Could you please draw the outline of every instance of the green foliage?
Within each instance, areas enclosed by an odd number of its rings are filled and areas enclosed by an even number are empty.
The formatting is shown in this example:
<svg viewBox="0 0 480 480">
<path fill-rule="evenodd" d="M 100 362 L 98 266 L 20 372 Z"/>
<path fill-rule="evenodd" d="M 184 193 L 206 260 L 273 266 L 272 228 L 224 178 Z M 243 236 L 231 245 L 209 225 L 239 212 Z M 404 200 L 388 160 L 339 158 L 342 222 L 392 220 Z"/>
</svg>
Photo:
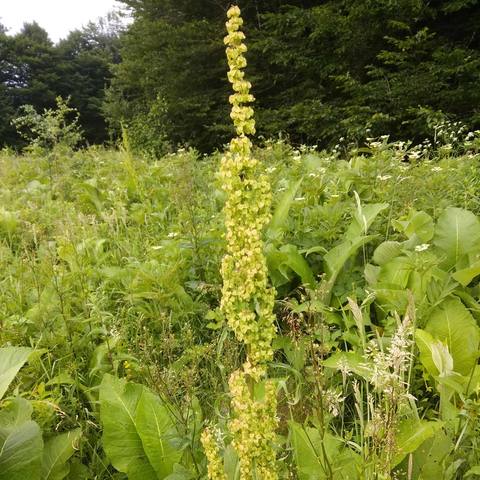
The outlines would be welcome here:
<svg viewBox="0 0 480 480">
<path fill-rule="evenodd" d="M 153 478 L 203 478 L 207 466 L 199 436 L 205 424 L 213 424 L 229 477 L 235 480 L 236 460 L 228 433 L 227 379 L 245 359 L 218 309 L 221 284 L 218 271 L 224 243 L 221 210 L 224 199 L 215 173 L 220 156 L 203 157 L 188 149 L 155 161 L 131 153 L 127 135 L 121 151 L 94 149 L 58 154 L 55 176 L 48 177 L 48 157 L 16 156 L 4 151 L 0 156 L 2 219 L 0 223 L 0 344 L 36 346 L 7 387 L 0 409 L 0 424 L 12 432 L 31 421 L 26 441 L 36 472 L 42 472 L 41 461 L 57 452 L 62 463 L 51 472 L 78 479 L 123 477 L 132 460 L 122 442 L 131 437 L 138 461 Z M 276 319 L 279 336 L 269 374 L 277 383 L 279 410 L 279 477 L 321 478 L 327 457 L 335 478 L 360 478 L 387 466 L 401 479 L 410 467 L 417 477 L 460 479 L 480 463 L 478 405 L 479 372 L 475 346 L 480 315 L 476 244 L 471 243 L 480 213 L 478 156 L 472 152 L 460 157 L 438 152 L 416 164 L 401 161 L 417 150 L 381 139 L 365 151 L 351 150 L 345 156 L 306 148 L 296 150 L 282 142 L 270 142 L 253 153 L 267 165 L 274 195 L 274 220 L 265 233 L 268 254 L 272 253 L 269 275 L 277 286 Z M 374 383 L 381 364 L 369 352 L 373 347 L 387 355 L 399 326 L 398 316 L 408 311 L 416 334 L 409 344 L 411 363 L 397 388 L 417 398 L 395 404 Z M 396 448 L 386 448 L 382 424 L 393 428 Z M 457 235 L 471 247 L 468 252 L 455 242 Z M 376 431 L 369 420 L 375 412 L 380 421 Z M 415 300 L 415 317 L 411 313 L 409 289 Z M 29 406 L 18 407 L 18 391 Z M 344 247 L 360 237 L 359 248 Z M 392 419 L 377 415 L 392 411 Z"/>
<path fill-rule="evenodd" d="M 127 474 L 129 479 L 134 480 L 164 479 L 172 473 L 174 466 L 181 459 L 182 451 L 174 442 L 175 438 L 175 428 L 168 405 L 163 404 L 159 398 L 154 395 L 141 385 L 128 384 L 109 375 L 105 375 L 100 388 L 100 414 L 104 428 L 103 437 L 103 443 L 107 455 L 116 469 Z"/>
<path fill-rule="evenodd" d="M 69 100 L 65 100 L 58 96 L 56 102 L 57 104 L 55 109 L 47 109 L 42 113 L 37 113 L 32 105 L 24 105 L 21 110 L 21 114 L 12 121 L 19 133 L 28 143 L 30 148 L 34 149 L 38 147 L 45 150 L 52 150 L 59 147 L 74 148 L 82 139 L 82 133 L 78 124 L 79 118 L 79 113 L 68 105 Z"/>
<path fill-rule="evenodd" d="M 31 419 L 33 411 L 32 404 L 22 397 L 16 397 L 4 406 L 0 405 L 0 479 L 5 480 L 9 479 L 18 480 L 28 478 L 43 480 L 62 480 L 69 474 L 70 468 L 68 461 L 75 451 L 76 445 L 81 435 L 81 428 L 50 438 L 45 444 L 39 424 Z M 31 349 L 19 347 L 0 348 L 0 401 L 9 385 L 24 364 L 33 354 Z"/>
<path fill-rule="evenodd" d="M 307 427 L 302 427 L 299 423 L 291 422 L 290 427 L 291 442 L 297 467 L 298 478 L 301 480 L 320 480 L 332 478 L 333 474 L 338 479 L 347 478 L 352 479 L 359 478 L 360 460 L 359 456 L 343 444 L 342 440 L 329 434 L 322 436 L 318 429 Z"/>
<path fill-rule="evenodd" d="M 62 480 L 70 473 L 70 466 L 67 462 L 74 453 L 82 432 L 79 428 L 56 436 L 51 438 L 44 446 L 42 466 L 42 480 Z"/>
<path fill-rule="evenodd" d="M 105 88 L 111 77 L 110 64 L 119 63 L 119 35 L 122 28 L 121 22 L 114 14 L 96 24 L 91 23 L 82 29 L 71 32 L 67 38 L 54 45 L 48 37 L 47 32 L 35 23 L 26 23 L 20 32 L 12 36 L 8 35 L 0 28 L 0 146 L 22 147 L 24 143 L 11 124 L 12 119 L 19 116 L 24 105 L 31 105 L 36 112 L 55 108 L 57 97 L 71 98 L 71 106 L 80 112 L 80 124 L 88 142 L 95 143 L 102 143 L 108 138 L 106 124 L 103 113 L 103 103 L 105 96 Z"/>
<path fill-rule="evenodd" d="M 27 360 L 31 352 L 31 349 L 22 347 L 8 347 L 0 349 L 0 363 L 1 367 L 0 374 L 0 400 L 2 399 L 10 384 L 20 369 Z"/>
<path fill-rule="evenodd" d="M 369 1 L 309 0 L 265 2 L 238 1 L 245 15 L 250 48 L 247 56 L 249 71 L 253 78 L 259 134 L 267 138 L 275 138 L 281 132 L 295 143 L 333 145 L 342 137 L 354 142 L 363 142 L 366 138 L 387 133 L 396 138 L 436 142 L 443 125 L 454 124 L 448 144 L 456 145 L 463 124 L 470 130 L 479 129 L 479 117 L 474 105 L 480 104 L 478 74 L 480 67 L 479 43 L 475 35 L 480 13 L 475 2 L 427 2 L 420 0 Z M 135 20 L 122 40 L 123 62 L 115 68 L 108 103 L 108 117 L 114 127 L 124 120 L 138 139 L 137 145 L 141 147 L 142 131 L 138 125 L 148 126 L 155 134 L 147 140 L 147 150 L 158 136 L 173 145 L 186 144 L 207 151 L 221 147 L 231 134 L 227 109 L 223 99 L 228 95 L 220 32 L 223 31 L 224 14 L 230 2 L 196 1 L 193 7 L 187 2 L 173 3 L 167 0 L 121 0 L 131 11 Z M 158 110 L 158 98 L 163 104 Z"/>
<path fill-rule="evenodd" d="M 0 478 L 3 480 L 11 479 L 16 480 L 27 478 L 40 479 L 40 474 L 42 467 L 42 456 L 43 442 L 40 427 L 34 421 L 30 420 L 32 409 L 27 401 L 20 398 L 7 409 L 1 411 L 0 424 Z"/>
</svg>

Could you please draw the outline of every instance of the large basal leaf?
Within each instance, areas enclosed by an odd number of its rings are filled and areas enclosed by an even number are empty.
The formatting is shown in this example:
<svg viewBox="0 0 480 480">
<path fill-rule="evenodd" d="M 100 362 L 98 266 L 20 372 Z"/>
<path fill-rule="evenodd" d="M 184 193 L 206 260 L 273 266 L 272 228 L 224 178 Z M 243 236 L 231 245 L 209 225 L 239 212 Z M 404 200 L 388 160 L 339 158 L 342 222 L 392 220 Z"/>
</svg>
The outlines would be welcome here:
<svg viewBox="0 0 480 480">
<path fill-rule="evenodd" d="M 373 368 L 370 361 L 361 354 L 354 352 L 337 352 L 332 355 L 322 362 L 322 365 L 327 368 L 331 368 L 340 371 L 352 372 L 362 377 L 367 380 L 371 379 Z"/>
<path fill-rule="evenodd" d="M 182 450 L 176 443 L 176 430 L 168 407 L 157 397 L 141 385 L 133 384 L 106 374 L 100 387 L 100 413 L 102 422 L 104 426 L 103 441 L 105 450 L 114 467 L 121 472 L 126 473 L 130 480 L 161 480 L 170 476 L 174 471 L 174 466 L 181 460 Z"/>
<path fill-rule="evenodd" d="M 347 240 L 352 240 L 359 236 L 365 235 L 373 222 L 378 215 L 380 213 L 389 207 L 389 205 L 385 203 L 379 204 L 373 204 L 361 205 L 358 195 L 356 193 L 357 207 L 351 223 L 345 234 L 344 238 Z"/>
<path fill-rule="evenodd" d="M 303 284 L 312 287 L 316 284 L 313 273 L 308 263 L 300 253 L 295 245 L 287 244 L 278 249 L 273 244 L 269 244 L 265 251 L 270 277 L 275 287 L 279 287 L 292 279 L 291 270 L 300 277 Z"/>
<path fill-rule="evenodd" d="M 373 261 L 378 265 L 383 265 L 387 263 L 397 257 L 402 254 L 402 245 L 400 242 L 392 241 L 385 241 L 378 246 L 375 250 L 373 256 Z"/>
<path fill-rule="evenodd" d="M 435 230 L 435 235 L 433 241 L 434 245 L 438 248 L 445 257 L 443 265 L 448 269 L 453 268 L 465 255 L 480 251 L 480 220 L 471 212 L 463 209 L 452 207 L 448 207 L 442 214 L 438 220 Z"/>
<path fill-rule="evenodd" d="M 136 414 L 138 403 L 141 397 L 144 387 L 140 385 L 128 383 L 106 373 L 100 387 L 100 415 L 103 426 L 103 443 L 104 449 L 113 466 L 119 471 L 126 474 L 130 480 L 157 480 L 157 476 L 147 457 L 140 437 L 137 430 Z"/>
<path fill-rule="evenodd" d="M 358 455 L 350 449 L 345 447 L 343 441 L 328 433 L 322 437 L 318 429 L 303 426 L 291 420 L 289 424 L 291 442 L 299 480 L 320 480 L 332 478 L 356 480 L 358 477 L 357 473 L 360 460 Z"/>
<path fill-rule="evenodd" d="M 311 428 L 305 428 L 301 425 L 292 421 L 290 424 L 290 430 L 291 440 L 295 462 L 297 467 L 297 473 L 299 480 L 316 480 L 327 479 L 328 469 L 323 455 L 321 443 L 322 443 L 320 435 L 317 429 Z"/>
<path fill-rule="evenodd" d="M 420 354 L 420 360 L 422 364 L 428 373 L 433 377 L 438 376 L 440 372 L 435 365 L 433 360 L 433 356 L 434 346 L 437 341 L 432 336 L 430 333 L 420 329 L 416 329 L 415 334 L 415 341 L 419 350 Z"/>
<path fill-rule="evenodd" d="M 16 397 L 4 407 L 0 408 L 0 427 L 8 427 L 19 426 L 31 419 L 33 408 L 30 403 L 25 399 L 21 397 Z"/>
<path fill-rule="evenodd" d="M 453 279 L 459 282 L 462 286 L 466 286 L 471 283 L 474 278 L 480 275 L 480 260 L 471 264 L 470 266 L 463 269 L 459 270 L 452 275 Z"/>
<path fill-rule="evenodd" d="M 411 460 L 412 468 L 412 478 L 422 480 L 437 480 L 442 479 L 448 456 L 454 446 L 452 439 L 442 430 L 437 430 L 434 435 L 421 444 L 415 451 Z"/>
<path fill-rule="evenodd" d="M 385 286 L 403 289 L 406 288 L 411 274 L 414 269 L 414 265 L 412 264 L 411 260 L 406 257 L 396 257 L 381 267 L 377 280 L 379 287 Z"/>
<path fill-rule="evenodd" d="M 412 419 L 408 419 L 401 422 L 398 428 L 396 440 L 397 453 L 394 459 L 393 466 L 397 465 L 405 458 L 407 454 L 415 452 L 423 443 L 434 435 L 438 431 L 442 428 L 443 424 L 442 422 L 438 422 Z"/>
<path fill-rule="evenodd" d="M 34 422 L 30 420 L 32 409 L 31 405 L 24 399 L 19 398 L 10 403 L 7 407 L 2 410 L 0 417 L 0 480 L 39 480 L 41 477 L 41 468 L 43 444 L 42 436 L 39 426 Z"/>
<path fill-rule="evenodd" d="M 282 196 L 276 206 L 271 220 L 267 230 L 267 238 L 274 240 L 279 240 L 281 237 L 286 225 L 289 211 L 298 190 L 303 180 L 303 177 L 296 182 L 291 184 Z"/>
<path fill-rule="evenodd" d="M 45 443 L 43 452 L 42 471 L 42 480 L 62 480 L 68 475 L 70 468 L 68 461 L 75 451 L 79 439 L 81 435 L 81 429 L 75 429 L 75 430 L 55 436 Z"/>
<path fill-rule="evenodd" d="M 475 365 L 479 354 L 480 333 L 479 328 L 469 311 L 458 298 L 452 298 L 444 301 L 433 311 L 426 325 L 425 330 L 435 338 L 446 343 L 450 353 L 453 358 L 453 370 L 467 377 Z"/>
<path fill-rule="evenodd" d="M 376 238 L 376 236 L 371 235 L 369 236 L 365 236 L 357 237 L 352 240 L 347 240 L 332 249 L 324 256 L 325 270 L 328 276 L 328 282 L 334 282 L 347 260 L 358 251 L 359 248 Z"/>
<path fill-rule="evenodd" d="M 3 348 L 0 348 L 0 401 L 8 388 L 8 387 L 22 366 L 24 365 L 32 351 L 30 348 L 18 347 L 7 347 Z"/>
<path fill-rule="evenodd" d="M 179 462 L 182 456 L 182 450 L 175 445 L 176 432 L 167 407 L 158 398 L 150 392 L 144 389 L 137 406 L 136 421 L 137 430 L 142 442 L 144 450 L 159 479 L 164 479 L 173 472 L 174 465 Z"/>
<path fill-rule="evenodd" d="M 410 210 L 409 214 L 405 220 L 393 220 L 392 223 L 396 230 L 402 232 L 410 239 L 415 240 L 415 243 L 420 242 L 426 243 L 430 241 L 434 234 L 434 225 L 432 217 L 423 211 Z"/>
</svg>

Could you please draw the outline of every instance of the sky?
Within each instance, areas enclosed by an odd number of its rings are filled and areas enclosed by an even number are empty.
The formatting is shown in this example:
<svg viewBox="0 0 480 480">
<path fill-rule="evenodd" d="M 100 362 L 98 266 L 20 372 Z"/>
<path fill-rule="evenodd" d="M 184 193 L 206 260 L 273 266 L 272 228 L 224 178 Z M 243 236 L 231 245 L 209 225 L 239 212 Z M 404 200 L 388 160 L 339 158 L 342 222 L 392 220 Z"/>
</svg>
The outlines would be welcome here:
<svg viewBox="0 0 480 480">
<path fill-rule="evenodd" d="M 81 27 L 90 21 L 94 21 L 99 17 L 105 16 L 108 12 L 122 6 L 114 0 L 0 0 L 0 21 L 8 30 L 9 35 L 16 33 L 22 28 L 24 22 L 28 22 L 35 21 L 48 32 L 51 39 L 55 42 L 62 38 L 66 37 L 70 31 Z"/>
</svg>

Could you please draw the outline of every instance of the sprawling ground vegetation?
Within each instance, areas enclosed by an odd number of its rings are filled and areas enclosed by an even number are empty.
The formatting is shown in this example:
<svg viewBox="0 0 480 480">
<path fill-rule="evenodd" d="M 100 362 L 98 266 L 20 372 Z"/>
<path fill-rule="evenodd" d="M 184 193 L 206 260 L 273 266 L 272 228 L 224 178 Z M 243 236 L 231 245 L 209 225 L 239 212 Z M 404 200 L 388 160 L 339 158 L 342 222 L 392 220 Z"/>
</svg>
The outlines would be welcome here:
<svg viewBox="0 0 480 480">
<path fill-rule="evenodd" d="M 120 478 L 117 469 L 132 478 L 200 478 L 207 470 L 199 436 L 206 424 L 212 425 L 224 451 L 228 478 L 235 478 L 235 460 L 227 433 L 230 374 L 242 365 L 245 354 L 220 313 L 220 263 L 225 247 L 222 211 L 224 196 L 217 174 L 220 155 L 200 156 L 194 151 L 181 151 L 155 161 L 131 155 L 127 147 L 118 151 L 91 148 L 87 151 L 18 156 L 4 152 L 1 157 L 0 261 L 1 265 L 0 313 L 1 373 L 1 441 L 15 442 L 15 450 L 2 449 L 0 479 L 39 477 L 41 460 L 61 472 L 40 478 L 64 478 L 70 464 L 69 478 Z M 279 427 L 276 442 L 281 478 L 374 478 L 389 468 L 401 478 L 463 478 L 480 465 L 478 408 L 480 379 L 477 363 L 479 335 L 480 171 L 474 141 L 462 156 L 438 149 L 419 158 L 419 151 L 383 138 L 365 148 L 333 154 L 306 148 L 296 150 L 282 142 L 270 142 L 253 153 L 265 163 L 274 193 L 274 214 L 264 238 L 270 277 L 277 291 L 275 357 L 268 370 L 277 385 Z M 160 419 L 160 437 L 151 429 L 156 416 Z M 51 460 L 58 449 L 63 455 Z"/>
</svg>

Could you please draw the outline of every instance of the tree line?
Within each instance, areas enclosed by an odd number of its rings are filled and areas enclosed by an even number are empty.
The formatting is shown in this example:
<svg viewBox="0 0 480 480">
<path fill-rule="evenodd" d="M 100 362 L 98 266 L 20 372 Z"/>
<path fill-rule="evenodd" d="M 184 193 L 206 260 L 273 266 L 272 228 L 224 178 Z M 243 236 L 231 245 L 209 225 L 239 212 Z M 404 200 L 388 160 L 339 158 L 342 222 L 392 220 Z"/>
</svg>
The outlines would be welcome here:
<svg viewBox="0 0 480 480">
<path fill-rule="evenodd" d="M 20 113 L 23 106 L 32 105 L 38 112 L 56 107 L 56 98 L 60 96 L 69 100 L 69 105 L 80 113 L 80 120 L 85 140 L 91 144 L 106 142 L 109 137 L 107 121 L 104 111 L 105 92 L 110 83 L 112 65 L 120 61 L 120 38 L 121 26 L 120 19 L 113 15 L 96 23 L 91 23 L 81 29 L 73 31 L 64 39 L 54 45 L 45 30 L 36 23 L 26 23 L 20 32 L 14 35 L 8 35 L 6 27 L 0 25 L 0 146 L 22 146 L 22 141 L 11 121 Z"/>
<path fill-rule="evenodd" d="M 343 137 L 348 141 L 361 142 L 365 137 L 388 134 L 395 138 L 419 141 L 432 136 L 436 125 L 446 121 L 461 121 L 470 129 L 480 129 L 480 8 L 478 0 L 240 0 L 249 47 L 247 54 L 249 76 L 252 80 L 259 136 L 267 138 L 283 134 L 293 142 L 329 146 Z M 0 138 L 5 145 L 14 141 L 14 133 L 8 121 L 22 103 L 30 103 L 41 109 L 51 104 L 55 95 L 70 96 L 72 105 L 77 108 L 89 143 L 103 142 L 123 124 L 133 146 L 160 154 L 168 146 L 187 145 L 206 151 L 221 147 L 232 135 L 226 98 L 229 94 L 223 43 L 225 15 L 230 0 L 121 0 L 134 19 L 128 28 L 108 32 L 92 28 L 72 33 L 67 39 L 54 46 L 38 25 L 29 25 L 18 35 L 11 37 L 0 33 Z"/>
</svg>

